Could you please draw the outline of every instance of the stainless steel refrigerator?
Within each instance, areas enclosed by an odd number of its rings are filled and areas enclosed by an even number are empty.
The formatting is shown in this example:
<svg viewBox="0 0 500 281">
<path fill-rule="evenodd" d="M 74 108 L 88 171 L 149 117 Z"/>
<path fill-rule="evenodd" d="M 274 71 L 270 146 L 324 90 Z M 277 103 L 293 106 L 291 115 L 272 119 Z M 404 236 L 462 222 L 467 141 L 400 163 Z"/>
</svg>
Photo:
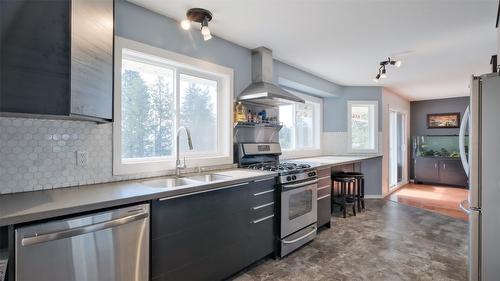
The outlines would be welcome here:
<svg viewBox="0 0 500 281">
<path fill-rule="evenodd" d="M 460 139 L 461 155 L 464 168 L 469 177 L 469 198 L 461 203 L 461 207 L 469 216 L 469 280 L 473 281 L 480 280 L 485 281 L 500 280 L 500 76 L 496 74 L 488 74 L 472 78 L 471 88 L 470 105 L 463 117 L 460 133 Z M 468 152 L 466 152 L 465 134 L 469 132 Z"/>
</svg>

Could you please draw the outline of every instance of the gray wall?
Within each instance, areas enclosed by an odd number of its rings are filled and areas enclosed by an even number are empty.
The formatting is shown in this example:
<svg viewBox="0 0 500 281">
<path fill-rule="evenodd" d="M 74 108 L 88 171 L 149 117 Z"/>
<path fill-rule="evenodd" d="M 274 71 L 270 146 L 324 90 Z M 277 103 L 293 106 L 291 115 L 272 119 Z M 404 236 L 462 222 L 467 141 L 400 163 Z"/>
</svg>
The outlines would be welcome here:
<svg viewBox="0 0 500 281">
<path fill-rule="evenodd" d="M 350 100 L 374 100 L 378 101 L 379 125 L 379 132 L 382 131 L 382 87 L 357 86 L 343 87 L 340 91 L 340 96 L 335 98 L 324 98 L 324 121 L 323 128 L 324 132 L 347 132 L 347 102 Z"/>
<path fill-rule="evenodd" d="M 469 97 L 460 97 L 458 98 L 452 98 L 411 102 L 410 109 L 411 110 L 410 127 L 411 136 L 424 135 L 458 135 L 460 129 L 427 129 L 427 114 L 440 113 L 460 112 L 462 117 L 465 110 L 469 103 Z"/>
<path fill-rule="evenodd" d="M 466 108 L 469 104 L 469 97 L 459 97 L 457 98 L 453 98 L 419 101 L 413 101 L 410 105 L 410 132 L 411 142 L 409 146 L 411 150 L 411 157 L 413 158 L 413 136 L 430 135 L 459 135 L 459 128 L 447 129 L 427 129 L 427 114 L 440 113 L 460 112 L 460 117 L 462 118 Z M 412 180 L 414 177 L 414 161 L 410 161 L 410 170 L 409 175 Z"/>
</svg>

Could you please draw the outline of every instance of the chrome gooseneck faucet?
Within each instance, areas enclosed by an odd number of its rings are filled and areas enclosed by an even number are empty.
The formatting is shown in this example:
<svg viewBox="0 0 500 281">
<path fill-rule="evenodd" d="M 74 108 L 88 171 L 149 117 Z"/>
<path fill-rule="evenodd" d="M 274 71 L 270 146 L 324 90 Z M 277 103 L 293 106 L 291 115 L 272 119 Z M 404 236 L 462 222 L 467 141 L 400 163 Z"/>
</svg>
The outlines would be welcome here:
<svg viewBox="0 0 500 281">
<path fill-rule="evenodd" d="M 180 170 L 186 168 L 186 161 L 185 156 L 182 165 L 179 157 L 180 151 L 180 133 L 181 131 L 185 131 L 187 136 L 188 145 L 190 150 L 193 150 L 193 148 L 191 136 L 190 132 L 186 127 L 182 126 L 178 128 L 176 135 L 176 176 L 179 177 L 180 175 Z"/>
</svg>

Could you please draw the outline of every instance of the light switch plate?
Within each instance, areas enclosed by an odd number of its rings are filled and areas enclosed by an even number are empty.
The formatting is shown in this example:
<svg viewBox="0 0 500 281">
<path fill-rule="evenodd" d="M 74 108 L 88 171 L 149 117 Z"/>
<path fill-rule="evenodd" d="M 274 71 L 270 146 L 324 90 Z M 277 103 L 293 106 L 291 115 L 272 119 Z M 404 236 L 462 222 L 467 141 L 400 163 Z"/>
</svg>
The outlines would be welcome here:
<svg viewBox="0 0 500 281">
<path fill-rule="evenodd" d="M 76 154 L 76 165 L 79 166 L 84 167 L 88 165 L 88 152 L 86 151 L 77 151 Z"/>
</svg>

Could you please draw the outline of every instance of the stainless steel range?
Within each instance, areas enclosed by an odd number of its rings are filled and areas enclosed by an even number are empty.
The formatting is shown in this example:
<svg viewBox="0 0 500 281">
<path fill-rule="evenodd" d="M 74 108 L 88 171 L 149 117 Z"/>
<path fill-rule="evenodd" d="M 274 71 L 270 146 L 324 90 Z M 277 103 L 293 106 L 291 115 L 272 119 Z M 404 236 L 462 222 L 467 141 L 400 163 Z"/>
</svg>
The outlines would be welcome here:
<svg viewBox="0 0 500 281">
<path fill-rule="evenodd" d="M 282 257 L 290 253 L 315 238 L 316 234 L 317 210 L 317 170 L 306 163 L 279 162 L 279 155 L 281 155 L 281 148 L 279 143 L 240 143 L 237 148 L 238 150 L 238 162 L 240 167 L 260 170 L 275 171 L 279 173 L 279 185 L 280 193 L 279 216 L 280 220 L 279 231 L 279 256 Z"/>
</svg>

